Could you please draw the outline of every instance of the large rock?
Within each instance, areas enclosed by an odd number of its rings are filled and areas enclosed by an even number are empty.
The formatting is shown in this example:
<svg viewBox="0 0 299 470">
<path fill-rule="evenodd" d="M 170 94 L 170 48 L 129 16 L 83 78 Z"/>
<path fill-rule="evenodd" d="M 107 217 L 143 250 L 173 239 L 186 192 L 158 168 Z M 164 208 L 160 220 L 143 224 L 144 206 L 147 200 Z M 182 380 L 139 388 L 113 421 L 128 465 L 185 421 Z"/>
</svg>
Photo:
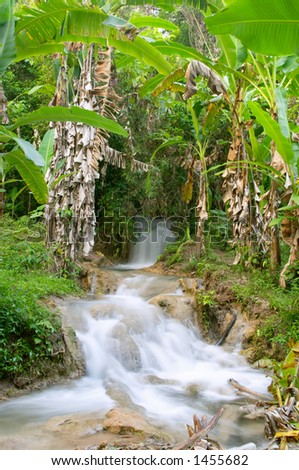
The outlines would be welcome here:
<svg viewBox="0 0 299 470">
<path fill-rule="evenodd" d="M 82 270 L 80 275 L 82 288 L 88 293 L 94 295 L 109 294 L 115 292 L 118 286 L 119 282 L 119 278 L 116 273 L 108 269 L 98 267 L 95 263 L 86 262 L 81 265 Z"/>
<path fill-rule="evenodd" d="M 141 367 L 141 357 L 138 345 L 136 343 L 133 338 L 129 334 L 128 329 L 125 324 L 119 322 L 113 329 L 112 334 L 115 341 L 114 348 L 116 357 L 123 365 L 127 369 L 133 371 L 138 371 Z"/>
<path fill-rule="evenodd" d="M 153 298 L 148 302 L 151 304 L 160 307 L 168 316 L 177 320 L 186 325 L 190 324 L 197 325 L 197 307 L 195 298 L 182 295 L 161 294 Z"/>
<path fill-rule="evenodd" d="M 137 434 L 141 434 L 145 436 L 157 437 L 161 438 L 166 436 L 163 433 L 152 425 L 140 414 L 135 411 L 130 410 L 125 408 L 114 408 L 107 413 L 105 418 L 103 422 L 103 429 L 110 432 L 114 434 L 125 434 L 130 433 Z"/>
</svg>

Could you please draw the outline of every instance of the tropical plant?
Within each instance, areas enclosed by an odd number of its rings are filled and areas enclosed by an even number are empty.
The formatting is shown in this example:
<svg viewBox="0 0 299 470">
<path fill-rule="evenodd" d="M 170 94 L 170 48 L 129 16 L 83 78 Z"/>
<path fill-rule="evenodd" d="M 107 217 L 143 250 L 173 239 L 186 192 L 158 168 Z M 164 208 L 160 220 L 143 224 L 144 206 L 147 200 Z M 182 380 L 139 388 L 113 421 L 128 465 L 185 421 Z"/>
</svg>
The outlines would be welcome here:
<svg viewBox="0 0 299 470">
<path fill-rule="evenodd" d="M 175 28 L 169 21 L 150 16 L 132 18 L 132 22 L 107 14 L 105 10 L 88 1 L 59 2 L 53 0 L 49 2 L 43 1 L 29 6 L 25 5 L 17 5 L 16 13 L 17 19 L 15 26 L 12 10 L 13 2 L 9 2 L 10 8 L 5 9 L 6 17 L 7 36 L 11 37 L 11 47 L 7 47 L 3 70 L 15 59 L 20 60 L 25 57 L 59 52 L 63 53 L 66 41 L 91 43 L 90 49 L 94 50 L 93 43 L 103 47 L 101 55 L 110 54 L 110 46 L 116 47 L 121 51 L 134 57 L 143 60 L 163 73 L 170 71 L 170 67 L 162 55 L 141 37 L 137 37 L 139 26 L 147 26 Z M 113 101 L 108 102 L 105 92 L 109 85 L 109 77 L 105 76 L 106 83 L 102 84 L 95 89 L 93 96 L 87 88 L 85 96 L 82 89 L 91 84 L 92 65 L 94 61 L 94 52 L 89 55 L 89 66 L 84 56 L 81 63 L 81 77 L 84 83 L 79 81 L 82 87 L 75 99 L 79 105 L 78 109 L 73 106 L 63 109 L 56 107 L 38 110 L 16 121 L 19 125 L 42 119 L 59 122 L 77 122 L 84 123 L 83 130 L 94 133 L 92 129 L 99 125 L 104 130 L 126 135 L 119 125 L 109 119 L 100 115 L 106 112 Z M 75 232 L 69 227 L 70 235 L 76 233 L 78 238 L 91 239 L 83 243 L 85 255 L 91 250 L 93 243 L 94 212 L 92 208 L 93 194 L 93 185 L 92 183 L 86 205 L 88 214 L 78 213 L 71 208 L 60 208 L 60 213 L 74 216 L 77 220 L 87 224 L 88 228 L 83 230 L 84 236 L 76 226 Z M 47 176 L 50 190 L 52 195 L 67 187 L 66 179 L 72 175 L 78 177 L 78 172 L 74 171 L 73 165 L 68 160 L 67 165 L 67 171 L 55 181 Z M 114 152 L 106 144 L 105 149 L 106 158 L 110 160 L 120 159 L 121 155 Z M 98 114 L 90 110 L 100 94 L 102 99 L 102 109 L 97 108 Z M 88 161 L 88 167 L 87 172 L 91 172 L 93 181 L 96 172 L 97 163 Z M 67 249 L 67 256 L 74 261 L 76 249 L 71 243 L 70 253 Z M 63 131 L 58 123 L 56 129 L 58 137 L 55 142 L 58 149 L 58 140 L 62 138 Z M 60 230 L 49 227 L 49 233 L 56 234 L 56 241 L 60 242 Z M 60 102 L 65 106 L 69 106 L 68 100 L 57 94 L 56 103 Z M 57 171 L 59 163 L 61 174 L 64 168 L 62 160 L 57 163 L 57 153 L 53 170 Z M 52 214 L 47 220 L 54 220 L 58 218 L 53 213 L 53 208 L 47 212 Z M 60 84 L 60 91 L 66 95 L 68 91 Z M 70 134 L 75 128 L 75 134 L 80 126 L 70 128 Z M 131 164 L 136 167 L 140 166 L 134 159 Z M 110 75 L 110 70 L 106 69 L 106 74 Z M 99 142 L 99 134 L 94 134 Z M 94 142 L 91 140 L 89 149 Z M 71 158 L 77 158 L 75 153 Z M 84 171 L 83 179 L 87 176 Z M 10 155 L 5 158 L 16 157 Z M 102 7 L 105 3 L 99 2 Z M 100 70 L 99 60 L 97 65 Z M 102 157 L 99 152 L 98 157 Z"/>
<path fill-rule="evenodd" d="M 237 2 L 210 1 L 205 20 L 211 31 L 217 34 L 218 44 L 221 55 L 216 63 L 193 49 L 171 42 L 159 42 L 154 45 L 166 55 L 176 54 L 194 60 L 189 64 L 186 75 L 187 83 L 185 98 L 189 97 L 196 92 L 195 80 L 198 75 L 208 78 L 208 83 L 214 86 L 213 92 L 221 93 L 231 117 L 232 142 L 225 171 L 223 175 L 224 201 L 233 224 L 234 244 L 239 247 L 236 263 L 246 252 L 249 260 L 256 249 L 265 254 L 269 249 L 272 268 L 275 269 L 280 262 L 279 235 L 276 223 L 281 198 L 291 200 L 293 211 L 297 210 L 292 193 L 297 194 L 296 180 L 298 173 L 295 143 L 291 143 L 291 135 L 287 112 L 287 94 L 297 82 L 298 65 L 295 57 L 284 57 L 280 61 L 248 51 L 240 41 L 226 33 L 230 33 L 243 39 L 243 35 L 239 31 L 248 31 L 251 25 L 251 36 L 258 28 L 259 43 L 258 50 L 263 47 L 263 34 L 261 24 L 268 22 L 267 30 L 271 37 L 276 34 L 271 19 L 278 17 L 283 33 L 283 43 L 279 51 L 275 43 L 272 53 L 283 55 L 289 46 L 286 42 L 290 35 L 290 44 L 296 44 L 297 29 L 292 26 L 288 29 L 291 17 L 296 25 L 297 9 L 293 2 L 281 5 L 281 11 L 276 1 L 273 11 L 267 16 L 267 1 L 261 1 L 255 10 L 250 2 L 242 1 L 243 10 Z M 176 81 L 181 77 L 177 74 L 172 74 L 166 79 L 158 75 L 145 86 L 147 90 L 163 89 L 163 84 L 173 88 Z M 289 230 L 294 234 L 289 262 L 282 273 L 281 280 L 282 286 L 285 271 L 298 251 L 296 217 L 288 217 Z M 242 27 L 233 29 L 233 22 L 236 18 L 245 20 Z M 217 19 L 223 21 L 222 28 L 217 28 Z M 267 137 L 261 140 L 262 127 Z M 286 206 L 286 210 L 290 212 L 290 207 Z M 284 237 L 289 245 L 291 241 Z M 284 218 L 284 225 L 288 224 Z"/>
<path fill-rule="evenodd" d="M 299 72 L 297 57 L 283 57 L 279 63 L 275 57 L 270 58 L 250 52 L 252 62 L 261 83 L 257 92 L 258 96 L 264 101 L 267 111 L 266 113 L 257 102 L 249 102 L 248 105 L 257 122 L 262 125 L 266 134 L 272 139 L 271 152 L 271 167 L 279 173 L 272 180 L 271 187 L 268 193 L 268 202 L 264 211 L 264 222 L 266 230 L 270 231 L 271 257 L 273 267 L 280 262 L 277 222 L 282 219 L 277 217 L 277 211 L 286 209 L 287 217 L 283 218 L 283 227 L 282 234 L 284 240 L 290 247 L 290 254 L 289 259 L 280 275 L 280 284 L 285 287 L 286 283 L 285 276 L 289 267 L 298 260 L 299 252 L 299 242 L 298 212 L 296 200 L 298 193 L 298 147 L 296 134 L 291 134 L 288 118 L 288 112 L 287 93 L 293 82 L 298 86 L 297 76 Z M 215 34 L 231 34 L 239 38 L 246 46 L 250 47 L 253 51 L 274 56 L 283 56 L 287 54 L 298 55 L 299 31 L 299 9 L 296 1 L 280 1 L 271 2 L 264 0 L 259 2 L 255 1 L 241 0 L 241 2 L 231 2 L 227 9 L 207 18 L 206 22 L 211 32 Z M 282 177 L 280 187 L 284 187 L 284 194 L 278 195 L 278 176 Z M 284 208 L 279 208 L 281 199 L 288 204 Z M 257 142 L 252 132 L 250 132 L 256 148 Z M 275 40 L 279 31 L 280 41 Z"/>
<path fill-rule="evenodd" d="M 278 56 L 295 55 L 299 53 L 299 6 L 297 0 L 233 0 L 229 1 L 225 1 L 228 7 L 219 11 L 213 16 L 206 17 L 205 21 L 210 32 L 216 35 L 231 35 L 237 37 L 247 48 L 259 53 L 274 56 Z"/>
</svg>

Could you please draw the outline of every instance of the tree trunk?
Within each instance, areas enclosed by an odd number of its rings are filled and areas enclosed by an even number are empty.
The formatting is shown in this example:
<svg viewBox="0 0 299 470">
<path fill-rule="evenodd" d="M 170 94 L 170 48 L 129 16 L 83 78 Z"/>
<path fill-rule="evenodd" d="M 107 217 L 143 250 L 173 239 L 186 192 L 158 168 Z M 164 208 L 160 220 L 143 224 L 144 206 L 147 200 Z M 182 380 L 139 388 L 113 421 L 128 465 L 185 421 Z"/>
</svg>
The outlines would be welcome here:
<svg viewBox="0 0 299 470">
<path fill-rule="evenodd" d="M 3 88 L 2 82 L 0 79 L 0 120 L 3 125 L 5 125 L 9 123 L 7 112 L 7 101 Z M 5 187 L 4 183 L 5 177 L 4 168 L 3 166 L 2 170 L 0 165 L 0 217 L 2 217 L 4 213 L 6 202 L 5 191 Z"/>
<path fill-rule="evenodd" d="M 298 262 L 297 271 L 297 275 L 298 277 L 299 259 L 299 211 L 297 208 L 292 214 L 292 218 L 284 219 L 282 223 L 282 237 L 285 243 L 290 246 L 290 251 L 289 258 L 283 269 L 280 274 L 279 283 L 281 287 L 286 288 L 287 286 L 287 273 L 291 266 Z"/>
<path fill-rule="evenodd" d="M 96 134 L 96 129 L 87 125 L 75 123 L 57 123 L 55 127 L 55 143 L 54 156 L 46 176 L 49 189 L 49 202 L 46 215 L 48 226 L 48 245 L 53 245 L 56 261 L 55 270 L 66 269 L 79 258 L 89 255 L 93 249 L 94 243 L 96 221 L 94 203 L 95 180 L 99 177 L 97 156 L 94 151 Z M 86 58 L 83 64 L 80 77 L 77 84 L 77 93 L 73 104 L 83 108 L 99 112 L 97 97 L 92 93 L 94 87 L 92 76 L 94 61 L 94 45 L 90 45 L 88 49 Z M 67 78 L 66 61 L 65 59 L 60 71 L 57 91 L 52 104 L 67 106 Z"/>
<path fill-rule="evenodd" d="M 268 202 L 265 206 L 263 213 L 264 229 L 264 235 L 269 239 L 270 257 L 270 267 L 274 274 L 281 263 L 279 233 L 279 229 L 277 225 L 270 226 L 271 221 L 277 217 L 277 209 L 279 208 L 281 200 L 278 190 L 278 183 L 272 178 L 270 190 L 263 196 L 268 198 Z M 272 143 L 271 150 L 271 166 L 275 169 L 283 174 L 287 172 L 282 158 L 277 151 L 274 143 Z"/>
<path fill-rule="evenodd" d="M 245 131 L 241 118 L 241 107 L 243 102 L 242 95 L 242 82 L 240 81 L 237 89 L 234 106 L 232 112 L 232 141 L 228 155 L 228 165 L 223 175 L 223 187 L 224 191 L 223 198 L 224 203 L 228 205 L 228 213 L 229 217 L 232 222 L 233 236 L 232 245 L 237 248 L 234 264 L 238 264 L 245 253 L 249 254 L 251 243 L 251 194 L 248 177 L 248 167 L 246 163 L 240 162 L 246 160 L 245 139 L 244 133 Z"/>
</svg>

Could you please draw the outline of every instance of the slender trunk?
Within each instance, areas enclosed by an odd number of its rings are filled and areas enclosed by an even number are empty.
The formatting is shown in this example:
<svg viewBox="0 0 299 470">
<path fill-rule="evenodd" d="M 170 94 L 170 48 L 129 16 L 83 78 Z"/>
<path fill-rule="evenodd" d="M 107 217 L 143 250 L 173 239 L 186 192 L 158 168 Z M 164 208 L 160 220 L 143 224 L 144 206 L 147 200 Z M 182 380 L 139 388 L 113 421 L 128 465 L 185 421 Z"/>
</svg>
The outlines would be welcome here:
<svg viewBox="0 0 299 470">
<path fill-rule="evenodd" d="M 281 200 L 280 196 L 278 192 L 278 184 L 273 177 L 271 184 L 270 189 L 265 195 L 268 199 L 267 203 L 265 206 L 263 214 L 264 226 L 264 234 L 268 236 L 269 241 L 270 257 L 270 267 L 273 274 L 281 263 L 280 245 L 279 236 L 279 230 L 278 226 L 271 226 L 270 222 L 277 217 L 277 211 L 280 205 Z M 282 173 L 286 173 L 285 165 L 282 158 L 277 151 L 274 142 L 273 142 L 271 146 L 271 166 Z"/>
<path fill-rule="evenodd" d="M 207 191 L 207 187 L 208 183 L 206 174 L 203 174 L 203 167 L 200 176 L 200 187 L 197 206 L 196 209 L 196 213 L 198 221 L 197 224 L 197 254 L 199 258 L 206 250 L 204 233 L 204 229 L 205 221 L 208 220 L 208 214 Z"/>
<path fill-rule="evenodd" d="M 54 156 L 46 178 L 49 188 L 49 202 L 46 216 L 48 223 L 48 244 L 54 244 L 54 250 L 56 257 L 56 270 L 67 269 L 69 264 L 75 262 L 79 258 L 90 254 L 94 246 L 95 228 L 96 222 L 94 206 L 95 179 L 99 177 L 98 170 L 98 162 L 93 150 L 95 144 L 96 130 L 92 127 L 77 123 L 57 123 L 55 127 L 55 147 Z M 92 73 L 94 62 L 94 45 L 90 45 L 88 50 L 77 85 L 77 93 L 74 103 L 83 108 L 98 111 L 98 104 L 96 96 L 92 94 L 93 87 Z M 57 92 L 53 104 L 67 105 L 67 95 L 66 62 L 61 68 Z"/>
<path fill-rule="evenodd" d="M 282 223 L 282 237 L 285 243 L 290 247 L 290 251 L 288 260 L 280 274 L 279 283 L 281 287 L 286 288 L 287 286 L 287 274 L 293 264 L 297 272 L 297 278 L 298 276 L 299 254 L 299 210 L 295 208 L 292 213 L 292 217 L 284 219 Z M 297 262 L 297 268 L 295 265 Z"/>
<path fill-rule="evenodd" d="M 4 125 L 8 124 L 9 120 L 8 121 L 7 106 L 7 101 L 3 88 L 2 82 L 0 79 L 0 120 L 3 125 Z M 0 169 L 0 178 L 1 176 L 0 183 L 0 217 L 2 217 L 4 213 L 6 203 L 5 190 L 5 186 L 4 181 L 5 179 L 4 168 Z"/>
<path fill-rule="evenodd" d="M 237 248 L 234 264 L 238 264 L 244 255 L 248 255 L 252 243 L 251 236 L 251 194 L 248 175 L 248 167 L 246 163 L 239 163 L 243 160 L 246 160 L 245 139 L 244 134 L 245 130 L 241 120 L 242 92 L 243 92 L 241 80 L 237 89 L 234 106 L 232 112 L 232 141 L 228 155 L 228 165 L 223 175 L 223 187 L 224 191 L 223 198 L 224 203 L 228 205 L 228 214 L 232 224 L 233 236 L 232 245 Z"/>
</svg>

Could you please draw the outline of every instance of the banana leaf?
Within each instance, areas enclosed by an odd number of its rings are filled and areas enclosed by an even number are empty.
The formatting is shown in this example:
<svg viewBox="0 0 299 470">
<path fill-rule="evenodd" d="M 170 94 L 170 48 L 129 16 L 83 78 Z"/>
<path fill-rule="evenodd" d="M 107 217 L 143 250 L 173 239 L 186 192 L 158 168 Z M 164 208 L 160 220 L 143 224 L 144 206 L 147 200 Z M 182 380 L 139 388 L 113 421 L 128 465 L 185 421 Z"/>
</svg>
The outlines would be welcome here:
<svg viewBox="0 0 299 470">
<path fill-rule="evenodd" d="M 276 56 L 293 55 L 299 55 L 299 4 L 298 0 L 233 0 L 228 7 L 212 16 L 206 17 L 205 21 L 209 31 L 216 35 L 229 34 L 238 38 L 245 46 L 253 51 L 263 54 Z"/>
</svg>

